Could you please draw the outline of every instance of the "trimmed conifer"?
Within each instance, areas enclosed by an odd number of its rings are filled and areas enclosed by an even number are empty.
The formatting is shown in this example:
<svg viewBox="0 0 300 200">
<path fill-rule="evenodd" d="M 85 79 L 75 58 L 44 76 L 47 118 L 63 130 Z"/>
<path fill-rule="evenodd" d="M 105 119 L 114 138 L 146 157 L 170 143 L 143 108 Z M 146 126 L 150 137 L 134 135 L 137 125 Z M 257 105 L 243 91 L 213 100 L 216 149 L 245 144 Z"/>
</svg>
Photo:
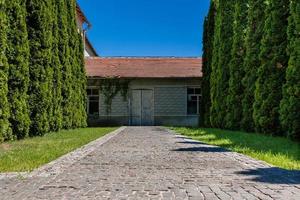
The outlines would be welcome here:
<svg viewBox="0 0 300 200">
<path fill-rule="evenodd" d="M 210 108 L 211 104 L 210 93 L 210 81 L 211 67 L 213 52 L 213 44 L 214 32 L 215 18 L 216 10 L 214 1 L 210 1 L 210 7 L 208 15 L 205 19 L 204 25 L 203 44 L 203 75 L 204 73 L 202 84 L 202 94 L 201 105 L 200 124 L 203 126 L 210 127 Z"/>
<path fill-rule="evenodd" d="M 247 1 L 241 0 L 237 0 L 235 4 L 234 16 L 233 33 L 233 43 L 231 53 L 231 60 L 229 66 L 229 72 L 230 76 L 229 81 L 228 95 L 226 99 L 227 107 L 227 114 L 225 120 L 225 128 L 236 130 L 240 129 L 240 123 L 242 116 L 242 101 L 244 89 L 242 85 L 242 79 L 244 75 L 243 65 L 245 53 L 245 38 L 246 34 L 247 14 L 248 9 L 247 5 Z"/>
<path fill-rule="evenodd" d="M 78 65 L 76 55 L 77 52 L 76 47 L 78 30 L 77 29 L 75 17 L 75 7 L 76 3 L 75 0 L 70 0 L 67 2 L 68 18 L 68 25 L 69 43 L 68 43 L 70 50 L 70 59 L 71 69 L 70 74 L 72 78 L 71 80 L 72 82 L 71 93 L 71 97 L 70 102 L 71 100 L 72 118 L 72 123 L 71 128 L 76 128 L 78 124 L 79 122 L 80 124 L 80 117 L 78 105 L 79 98 L 80 94 L 78 91 L 79 80 L 77 75 Z"/>
<path fill-rule="evenodd" d="M 258 77 L 256 83 L 254 109 L 254 119 L 256 131 L 264 133 L 276 134 L 280 134 L 279 109 L 280 102 L 282 98 L 282 94 L 281 89 L 284 83 L 285 77 L 285 72 L 288 60 L 286 52 L 287 44 L 287 29 L 289 10 L 289 1 L 283 0 L 269 0 L 266 11 L 267 18 L 263 30 L 264 34 L 261 47 L 260 56 L 261 64 L 258 70 Z"/>
<path fill-rule="evenodd" d="M 87 107 L 86 109 L 87 101 L 87 92 L 86 94 L 87 88 L 87 78 L 85 69 L 84 54 L 84 49 L 82 37 L 80 34 L 77 34 L 77 54 L 76 58 L 78 59 L 77 64 L 78 62 L 78 81 L 79 79 L 78 86 L 78 92 L 80 92 L 80 96 L 78 103 L 78 107 L 79 111 L 80 119 L 78 126 L 79 127 L 86 127 L 87 125 Z"/>
<path fill-rule="evenodd" d="M 11 0 L 7 5 L 8 25 L 9 23 L 8 36 L 8 48 L 7 55 L 9 66 L 9 93 L 10 111 L 11 115 L 9 120 L 14 134 L 19 140 L 27 136 L 29 132 L 30 121 L 28 103 L 28 94 L 27 96 L 29 81 L 29 48 L 27 28 L 26 21 L 26 6 L 24 1 L 20 0 Z"/>
<path fill-rule="evenodd" d="M 68 9 L 67 4 L 68 0 L 56 0 L 58 7 L 58 22 L 59 30 L 58 34 L 59 36 L 58 41 L 59 53 L 59 57 L 62 68 L 61 70 L 62 74 L 62 108 L 63 124 L 62 124 L 64 129 L 70 129 L 72 126 L 72 98 L 71 94 L 72 90 L 72 68 L 70 62 L 71 57 L 70 52 L 69 43 L 68 20 L 68 13 L 67 15 Z"/>
<path fill-rule="evenodd" d="M 58 19 L 61 14 L 58 11 L 59 2 L 56 0 L 52 0 L 52 8 L 53 24 L 52 28 L 53 28 L 52 34 L 53 32 L 52 45 L 52 57 L 53 75 L 52 79 L 53 81 L 52 86 L 53 84 L 53 89 L 52 87 L 53 92 L 52 99 L 53 97 L 52 104 L 52 117 L 50 123 L 50 129 L 53 131 L 57 131 L 63 128 L 63 115 L 62 100 L 63 102 L 62 95 L 62 68 L 59 55 L 59 37 L 60 39 L 59 31 L 60 33 L 59 26 L 59 21 Z"/>
<path fill-rule="evenodd" d="M 30 75 L 29 100 L 31 124 L 30 131 L 31 136 L 39 135 L 43 135 L 50 130 L 49 124 L 51 113 L 49 113 L 51 101 L 52 99 L 51 95 L 52 93 L 51 89 L 52 65 L 51 57 L 52 53 L 52 28 L 51 1 L 27 0 L 26 4 L 27 8 L 27 23 L 29 39 L 30 49 Z"/>
<path fill-rule="evenodd" d="M 286 83 L 283 88 L 283 99 L 280 106 L 280 118 L 282 126 L 284 130 L 289 136 L 300 140 L 300 2 L 293 0 L 290 5 L 290 13 L 288 31 L 288 48 L 289 60 L 288 67 L 286 73 Z"/>
<path fill-rule="evenodd" d="M 244 92 L 242 101 L 243 113 L 242 112 L 241 126 L 242 130 L 250 132 L 255 130 L 255 127 L 253 117 L 253 111 L 254 97 L 255 85 L 257 77 L 257 71 L 260 65 L 259 56 L 260 47 L 261 45 L 260 41 L 262 40 L 264 23 L 265 23 L 265 10 L 266 6 L 265 4 L 265 0 L 249 0 L 248 5 L 249 6 L 248 13 L 247 32 L 245 41 L 245 45 L 246 49 L 245 58 L 243 66 L 244 70 L 244 77 L 242 80 L 242 84 L 244 88 Z"/>
<path fill-rule="evenodd" d="M 85 99 L 84 101 L 86 91 L 82 91 L 85 89 L 86 81 L 84 66 L 84 52 L 82 46 L 82 38 L 78 30 L 76 22 L 76 0 L 70 0 L 67 5 L 69 12 L 68 11 L 69 31 L 69 41 L 70 53 L 71 57 L 70 61 L 72 68 L 72 82 L 73 80 L 72 89 L 72 105 L 73 111 L 72 126 L 73 128 L 86 126 L 86 118 Z"/>
<path fill-rule="evenodd" d="M 221 128 L 225 128 L 225 123 L 224 119 L 227 113 L 226 104 L 225 100 L 228 93 L 229 67 L 230 62 L 231 58 L 230 53 L 231 55 L 232 42 L 233 28 L 232 26 L 233 22 L 234 0 L 219 0 L 217 7 L 217 11 L 215 29 L 214 31 L 215 33 L 213 51 L 212 67 L 211 80 L 211 99 L 212 105 L 210 111 L 210 117 L 211 123 L 213 127 Z"/>
<path fill-rule="evenodd" d="M 8 79 L 9 67 L 7 61 L 6 55 L 7 45 L 7 24 L 6 7 L 6 3 L 4 0 L 0 0 L 0 54 L 0 142 L 12 139 L 12 134 L 9 122 L 10 112 L 8 100 L 7 95 L 8 97 Z"/>
</svg>

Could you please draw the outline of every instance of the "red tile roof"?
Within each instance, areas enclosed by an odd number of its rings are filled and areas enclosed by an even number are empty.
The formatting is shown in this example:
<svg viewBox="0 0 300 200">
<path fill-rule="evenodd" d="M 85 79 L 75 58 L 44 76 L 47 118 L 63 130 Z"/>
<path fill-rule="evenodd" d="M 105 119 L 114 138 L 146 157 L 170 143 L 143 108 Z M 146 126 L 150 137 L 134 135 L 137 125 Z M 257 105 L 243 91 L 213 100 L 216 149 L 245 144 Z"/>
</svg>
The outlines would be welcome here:
<svg viewBox="0 0 300 200">
<path fill-rule="evenodd" d="M 150 57 L 144 58 L 102 58 L 98 57 L 96 58 L 86 58 L 86 70 L 88 77 L 111 78 L 172 78 L 199 78 L 203 76 L 202 71 L 202 58 L 154 58 Z"/>
</svg>

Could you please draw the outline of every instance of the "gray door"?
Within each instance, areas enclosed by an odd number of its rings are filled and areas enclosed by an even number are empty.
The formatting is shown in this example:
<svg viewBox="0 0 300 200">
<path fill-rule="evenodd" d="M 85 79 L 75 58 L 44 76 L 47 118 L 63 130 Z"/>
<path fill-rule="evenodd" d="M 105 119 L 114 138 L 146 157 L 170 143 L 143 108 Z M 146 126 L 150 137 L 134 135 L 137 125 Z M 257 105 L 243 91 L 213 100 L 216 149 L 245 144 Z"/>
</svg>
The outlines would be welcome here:
<svg viewBox="0 0 300 200">
<path fill-rule="evenodd" d="M 132 93 L 131 109 L 132 119 L 132 125 L 145 126 L 149 126 L 153 125 L 153 90 L 133 90 Z"/>
</svg>

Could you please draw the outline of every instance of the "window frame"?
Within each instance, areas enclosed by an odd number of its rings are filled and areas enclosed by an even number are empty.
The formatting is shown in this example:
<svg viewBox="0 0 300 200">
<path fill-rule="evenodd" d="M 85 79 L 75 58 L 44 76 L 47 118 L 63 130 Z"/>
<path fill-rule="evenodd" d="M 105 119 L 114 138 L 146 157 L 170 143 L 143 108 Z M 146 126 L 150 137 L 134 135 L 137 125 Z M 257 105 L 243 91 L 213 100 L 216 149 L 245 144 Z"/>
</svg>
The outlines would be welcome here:
<svg viewBox="0 0 300 200">
<path fill-rule="evenodd" d="M 96 87 L 88 87 L 87 90 L 87 112 L 88 116 L 96 116 L 100 115 L 100 88 Z M 98 102 L 98 113 L 91 114 L 90 111 L 90 102 Z M 97 97 L 97 100 L 90 100 L 91 97 Z M 97 91 L 94 95 L 93 90 L 95 91 L 96 89 Z M 91 93 L 89 94 L 88 90 L 91 90 Z"/>
<path fill-rule="evenodd" d="M 187 109 L 187 115 L 190 116 L 198 116 L 200 115 L 200 111 L 201 105 L 200 106 L 202 95 L 201 87 L 199 86 L 188 86 L 187 89 L 187 106 L 186 111 Z M 197 112 L 198 113 L 194 114 L 189 113 L 189 102 L 191 102 L 194 100 L 190 100 L 190 97 L 195 97 L 198 99 L 193 101 L 196 101 L 197 105 Z M 189 94 L 189 90 L 192 89 L 194 90 L 193 94 Z M 195 92 L 198 90 L 200 90 L 200 93 Z"/>
</svg>

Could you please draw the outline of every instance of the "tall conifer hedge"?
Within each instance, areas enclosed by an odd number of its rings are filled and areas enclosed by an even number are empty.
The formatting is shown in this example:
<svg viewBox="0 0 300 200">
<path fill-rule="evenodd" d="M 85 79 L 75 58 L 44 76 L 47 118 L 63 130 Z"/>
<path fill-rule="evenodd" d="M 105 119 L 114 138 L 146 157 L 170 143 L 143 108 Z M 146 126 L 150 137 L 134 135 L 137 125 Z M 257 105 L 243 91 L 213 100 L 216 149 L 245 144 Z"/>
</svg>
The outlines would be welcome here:
<svg viewBox="0 0 300 200">
<path fill-rule="evenodd" d="M 6 54 L 7 46 L 7 24 L 6 7 L 6 3 L 4 0 L 0 0 L 0 54 L 0 142 L 7 140 L 12 139 L 12 134 L 9 122 L 10 112 L 8 100 L 7 95 L 8 97 L 8 80 L 9 66 L 7 62 Z"/>
<path fill-rule="evenodd" d="M 253 111 L 254 97 L 255 85 L 257 78 L 257 71 L 260 65 L 259 54 L 261 44 L 260 42 L 263 36 L 263 30 L 265 19 L 265 0 L 249 0 L 248 6 L 249 6 L 248 12 L 247 33 L 246 32 L 245 46 L 246 50 L 245 55 L 245 59 L 243 64 L 244 72 L 244 76 L 242 79 L 242 84 L 244 88 L 242 103 L 243 110 L 242 113 L 241 125 L 241 129 L 247 131 L 254 131 L 255 129 L 253 117 Z"/>
<path fill-rule="evenodd" d="M 76 0 L 50 0 L 46 1 L 34 0 L 0 0 L 0 103 L 0 142 L 16 138 L 21 139 L 27 136 L 32 136 L 43 135 L 50 131 L 57 131 L 63 128 L 67 129 L 71 128 L 84 127 L 87 125 L 86 103 L 86 87 L 87 81 L 84 66 L 84 53 L 82 37 L 79 32 L 76 21 Z"/>
<path fill-rule="evenodd" d="M 256 131 L 264 133 L 278 134 L 281 132 L 279 118 L 279 107 L 282 96 L 281 89 L 285 79 L 285 72 L 287 65 L 288 58 L 286 53 L 287 45 L 287 35 L 288 13 L 289 2 L 285 0 L 270 0 L 267 6 L 266 13 L 267 17 L 265 23 L 263 31 L 264 35 L 263 36 L 260 55 L 261 64 L 256 75 L 258 76 L 256 83 L 254 109 L 254 119 Z"/>
<path fill-rule="evenodd" d="M 86 117 L 85 115 L 86 111 L 83 99 L 85 96 L 86 91 L 83 92 L 84 85 L 86 85 L 85 80 L 84 61 L 83 63 L 84 58 L 82 52 L 83 52 L 81 47 L 82 45 L 82 40 L 79 40 L 80 36 L 78 32 L 76 21 L 75 8 L 76 10 L 76 1 L 74 0 L 67 1 L 68 17 L 69 44 L 70 50 L 70 58 L 72 82 L 71 96 L 72 118 L 72 127 L 79 127 L 86 126 Z"/>
<path fill-rule="evenodd" d="M 50 122 L 50 129 L 53 131 L 57 131 L 63 128 L 63 115 L 62 100 L 63 102 L 62 93 L 62 87 L 63 83 L 62 76 L 62 65 L 60 61 L 59 53 L 59 42 L 60 38 L 59 31 L 60 33 L 59 20 L 59 15 L 61 15 L 61 13 L 59 13 L 59 4 L 57 0 L 52 0 L 52 14 L 53 18 L 52 33 L 53 34 L 52 41 L 52 57 L 53 75 L 52 79 L 53 83 L 52 82 L 53 87 L 52 88 L 53 92 L 52 99 L 52 119 Z"/>
<path fill-rule="evenodd" d="M 248 9 L 247 5 L 247 1 L 243 0 L 236 0 L 234 12 L 233 38 L 233 43 L 231 53 L 231 59 L 229 65 L 229 77 L 228 94 L 226 99 L 227 107 L 227 114 L 225 120 L 225 128 L 236 130 L 240 129 L 240 123 L 242 116 L 242 101 L 244 92 L 244 88 L 242 85 L 242 80 L 244 76 L 244 72 L 243 65 L 245 54 L 245 41 L 247 18 L 247 13 Z"/>
<path fill-rule="evenodd" d="M 288 31 L 288 49 L 289 61 L 287 70 L 286 75 L 286 83 L 283 88 L 283 100 L 281 101 L 280 114 L 280 118 L 283 129 L 290 136 L 299 140 L 300 140 L 300 1 L 292 0 L 290 6 L 290 13 Z"/>
<path fill-rule="evenodd" d="M 51 60 L 52 50 L 52 28 L 51 1 L 27 0 L 27 8 L 28 14 L 27 21 L 30 45 L 30 84 L 29 91 L 30 97 L 29 102 L 31 115 L 30 115 L 32 123 L 31 122 L 30 136 L 43 135 L 50 130 L 50 123 L 51 113 L 50 112 L 52 96 L 51 98 L 52 90 L 51 84 L 52 70 L 51 71 L 52 64 Z"/>
<path fill-rule="evenodd" d="M 203 75 L 204 73 L 202 84 L 202 89 L 201 108 L 200 117 L 201 115 L 201 120 L 200 124 L 203 126 L 209 127 L 210 125 L 210 108 L 211 104 L 210 93 L 210 77 L 212 65 L 213 49 L 214 30 L 216 10 L 214 1 L 211 1 L 208 15 L 205 19 L 204 25 L 203 42 Z"/>
<path fill-rule="evenodd" d="M 229 68 L 229 64 L 231 59 L 232 37 L 233 33 L 233 29 L 232 25 L 233 23 L 234 5 L 235 0 L 219 0 L 217 7 L 218 11 L 216 17 L 215 32 L 213 52 L 212 66 L 211 81 L 212 86 L 211 89 L 211 100 L 212 104 L 211 109 L 210 118 L 212 126 L 219 128 L 225 128 L 225 123 L 224 119 L 227 113 L 226 104 L 226 97 L 228 94 Z"/>
<path fill-rule="evenodd" d="M 70 61 L 71 59 L 69 43 L 69 39 L 68 18 L 68 14 L 67 12 L 68 8 L 67 4 L 68 0 L 56 0 L 56 2 L 58 6 L 58 11 L 59 15 L 58 16 L 59 36 L 58 41 L 59 53 L 59 57 L 62 68 L 61 70 L 62 74 L 62 78 L 63 82 L 62 87 L 62 104 L 63 128 L 68 129 L 72 127 L 72 95 L 71 97 L 72 91 L 72 67 Z"/>
<path fill-rule="evenodd" d="M 26 137 L 29 133 L 30 122 L 28 102 L 28 98 L 29 72 L 29 48 L 28 35 L 26 21 L 26 8 L 24 0 L 10 0 L 7 4 L 8 26 L 8 48 L 7 55 L 9 66 L 9 93 L 10 111 L 11 115 L 9 120 L 13 131 L 13 134 L 19 139 Z"/>
</svg>

